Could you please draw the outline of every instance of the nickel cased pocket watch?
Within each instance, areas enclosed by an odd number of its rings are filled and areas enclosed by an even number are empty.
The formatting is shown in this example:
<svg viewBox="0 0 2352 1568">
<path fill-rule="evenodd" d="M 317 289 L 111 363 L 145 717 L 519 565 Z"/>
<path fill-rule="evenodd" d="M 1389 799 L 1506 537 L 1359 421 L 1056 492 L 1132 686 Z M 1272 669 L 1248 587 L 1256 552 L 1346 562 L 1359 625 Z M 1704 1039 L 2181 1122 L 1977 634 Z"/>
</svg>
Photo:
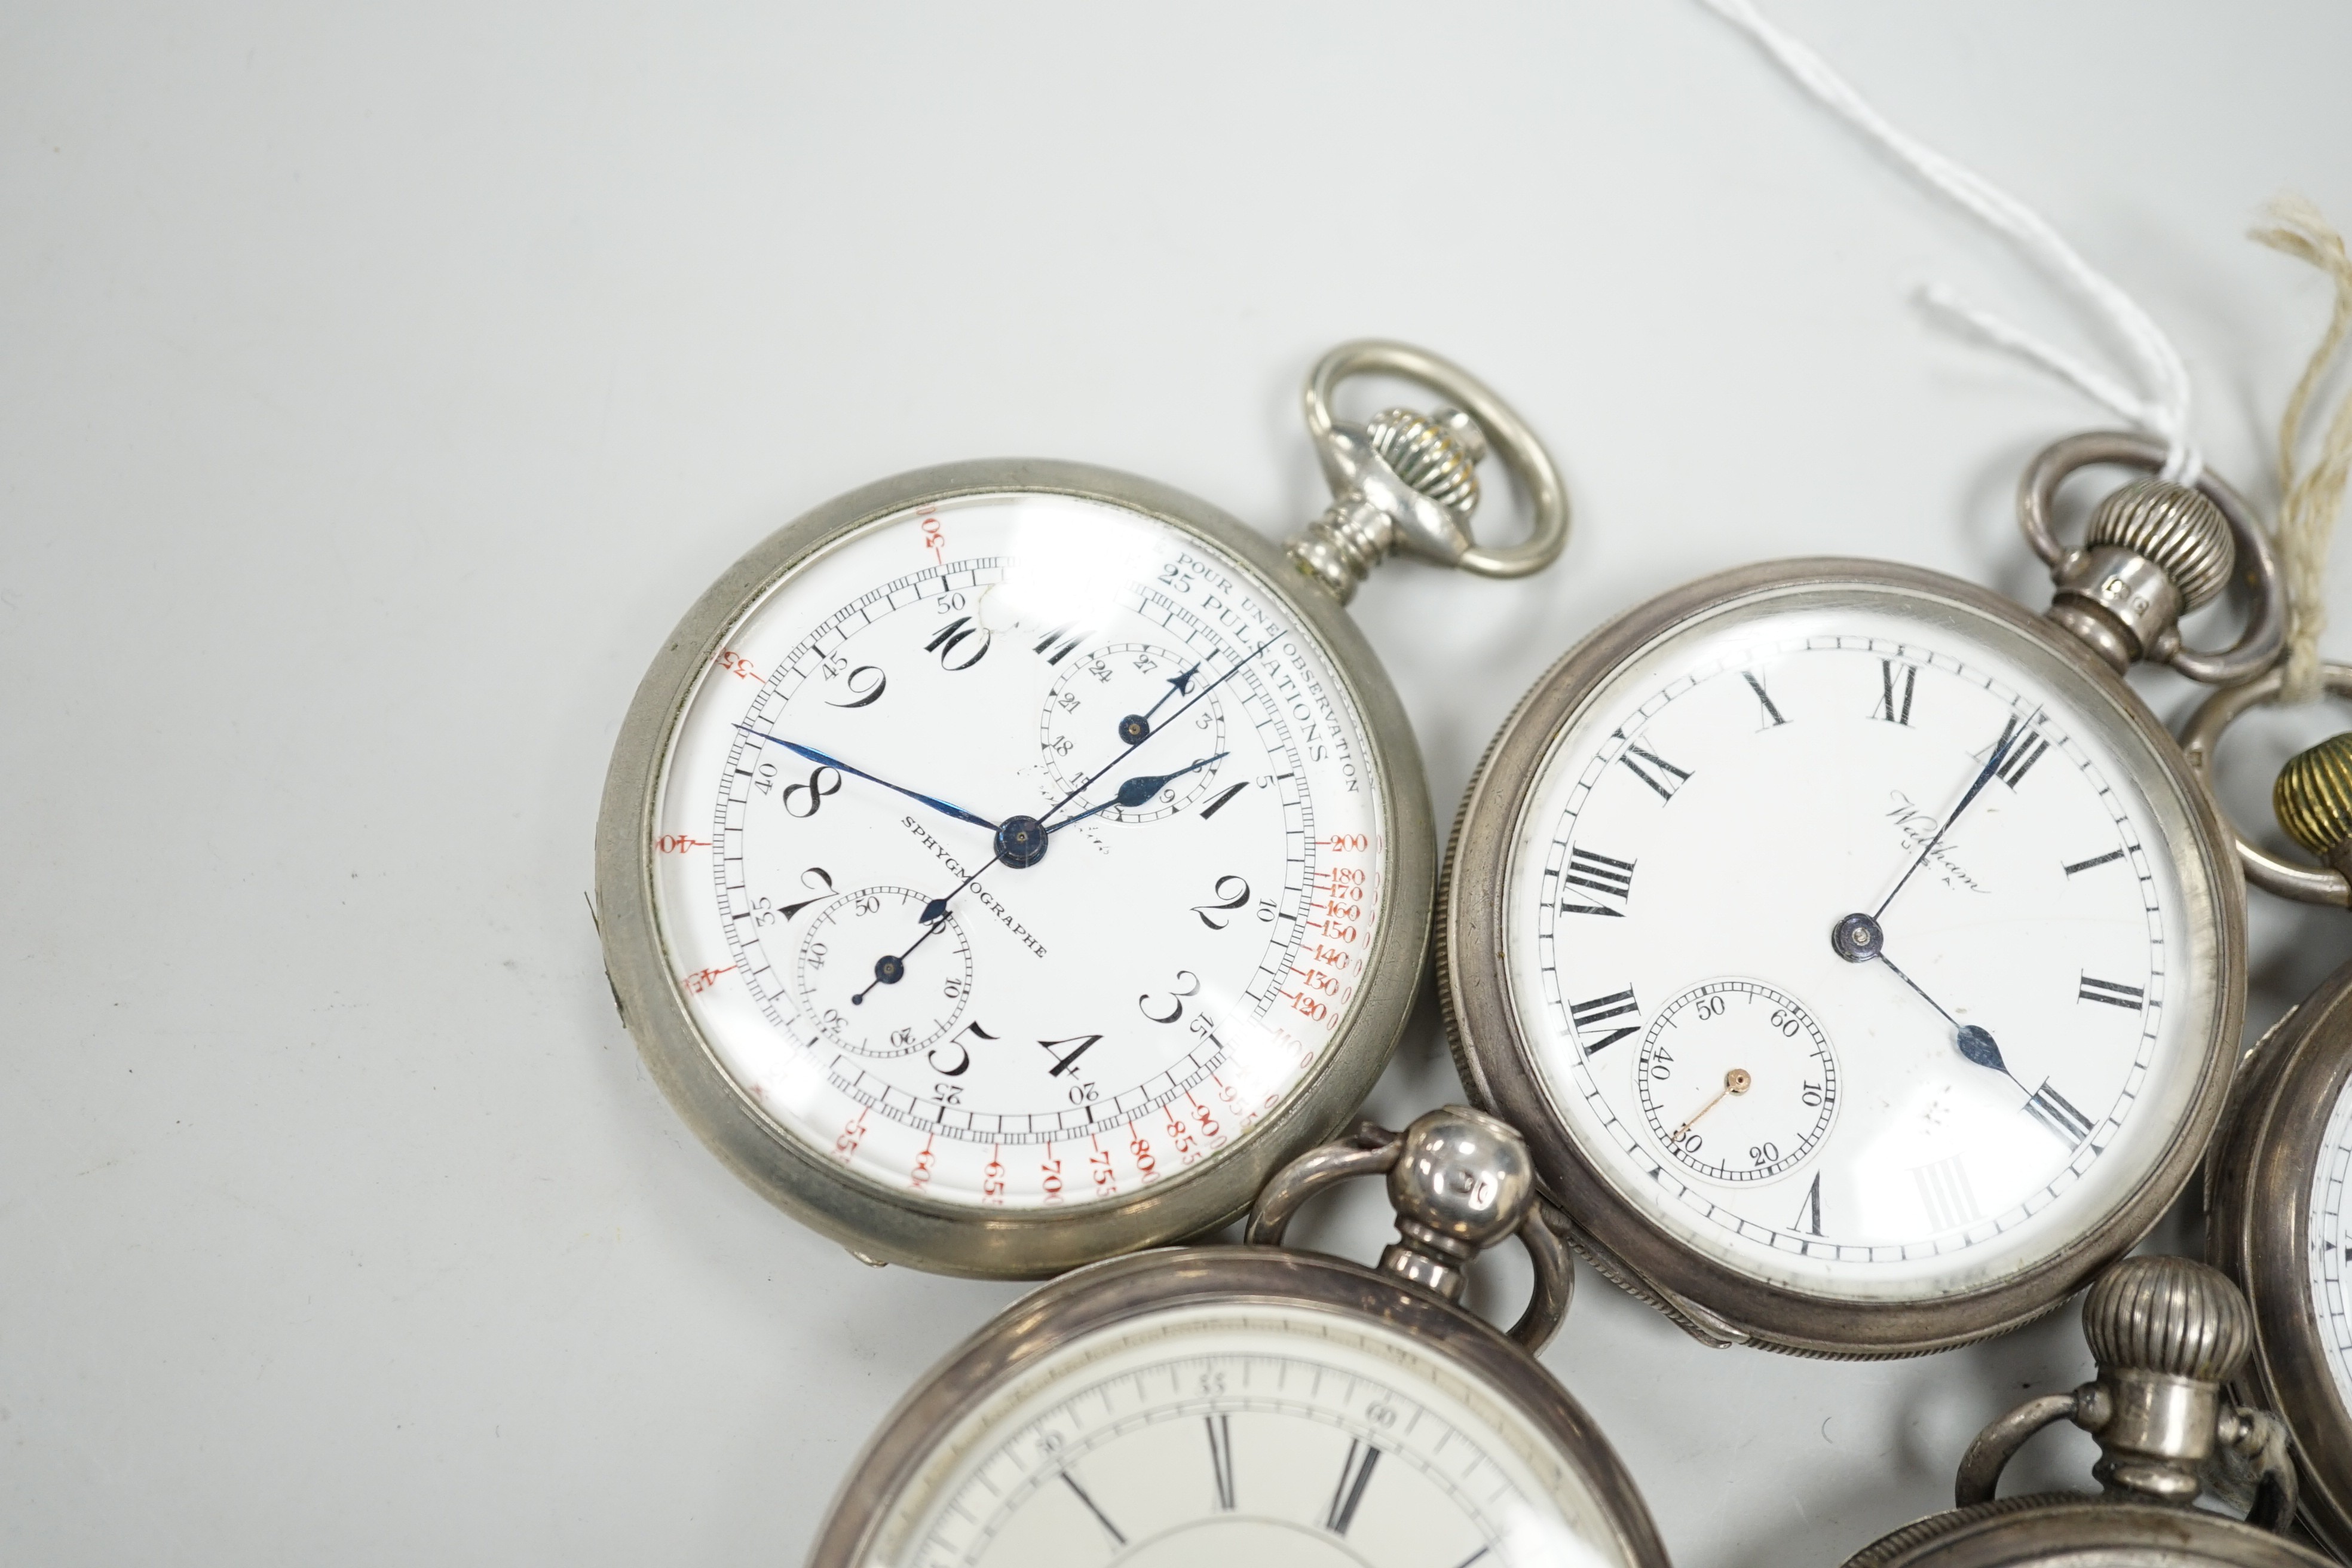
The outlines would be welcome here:
<svg viewBox="0 0 2352 1568">
<path fill-rule="evenodd" d="M 1955 1484 L 1955 1509 L 1895 1531 L 1850 1558 L 1845 1568 L 2314 1568 L 2326 1560 L 2282 1534 L 2295 1510 L 2295 1479 L 2280 1422 L 2268 1412 L 2232 1404 L 2223 1387 L 2245 1356 L 2252 1332 L 2243 1299 L 2218 1271 L 2187 1259 L 2152 1256 L 2126 1258 L 2100 1279 L 2084 1299 L 2083 1326 L 2097 1363 L 2098 1376 L 2073 1392 L 2032 1399 L 1987 1426 L 1964 1456 Z M 1996 1488 L 2005 1465 L 2036 1432 L 2063 1420 L 2090 1432 L 2102 1452 L 2093 1469 L 2100 1494 L 2063 1492 L 1996 1499 Z M 2243 1521 L 2192 1506 L 2209 1489 L 2247 1507 Z"/>
<path fill-rule="evenodd" d="M 2268 542 L 2228 486 L 2137 479 L 2101 500 L 2084 548 L 2060 544 L 2050 522 L 2059 482 L 2089 463 L 2158 468 L 2163 448 L 2136 435 L 2080 435 L 2045 450 L 2021 486 L 2021 521 L 2059 588 L 2046 618 L 1955 578 L 1898 564 L 1838 558 L 1766 563 L 1705 579 L 1636 608 L 1589 637 L 1538 681 L 1489 747 L 1462 805 L 1441 890 L 1438 974 L 1457 1065 L 1474 1098 L 1522 1128 L 1576 1246 L 1607 1274 L 1704 1340 L 1827 1355 L 1917 1354 L 2003 1331 L 2053 1308 L 2145 1234 L 2193 1173 L 2221 1106 L 2244 1005 L 2243 890 L 2227 836 L 2172 739 L 2121 677 L 2143 655 L 2213 682 L 2247 678 L 2276 653 L 2283 605 Z M 2239 643 L 2218 655 L 2186 648 L 2173 623 L 2236 577 L 2254 605 Z"/>
<path fill-rule="evenodd" d="M 810 1568 L 1044 1568 L 1215 1563 L 1223 1568 L 1423 1568 L 1433 1564 L 1664 1568 L 1665 1556 L 1635 1485 L 1585 1414 L 1533 1357 L 1566 1311 L 1571 1278 L 1566 1251 L 1541 1219 L 1524 1143 L 1497 1119 L 1459 1106 L 1424 1115 L 1401 1135 L 1361 1122 L 1348 1142 L 1308 1152 L 1275 1179 L 1252 1215 L 1250 1244 L 1164 1249 L 1098 1263 L 1041 1288 L 971 1338 L 911 1392 L 868 1445 L 820 1531 Z M 1385 1173 L 1400 1234 L 1375 1268 L 1278 1246 L 1288 1218 L 1311 1193 L 1349 1175 Z M 1535 1299 L 1507 1337 L 1456 1304 L 1476 1252 L 1517 1233 L 1535 1261 Z"/>
<path fill-rule="evenodd" d="M 1528 574 L 1557 556 L 1569 522 L 1559 479 L 1540 443 L 1501 400 L 1449 362 L 1401 344 L 1362 342 L 1332 351 L 1308 378 L 1306 416 L 1337 499 L 1286 552 L 1224 512 L 1169 487 L 1099 468 L 1031 459 L 963 463 L 908 473 L 832 500 L 756 545 L 688 611 L 643 679 L 614 749 L 598 824 L 597 881 L 605 967 L 625 1021 L 667 1096 L 711 1148 L 767 1197 L 866 1258 L 972 1276 L 1034 1277 L 1200 1232 L 1241 1214 L 1275 1168 L 1343 1124 L 1393 1051 L 1425 964 L 1436 847 L 1418 751 L 1391 685 L 1341 605 L 1371 565 L 1401 550 L 1496 577 Z M 1530 538 L 1506 550 L 1474 546 L 1468 528 L 1490 439 L 1535 514 Z M 1379 374 L 1421 384 L 1451 403 L 1430 415 L 1392 408 L 1360 426 L 1334 417 L 1330 395 L 1344 377 Z"/>
<path fill-rule="evenodd" d="M 2252 1309 L 2252 1346 L 2240 1383 L 2248 1399 L 2276 1411 L 2287 1426 L 2301 1479 L 2299 1522 L 2339 1557 L 2352 1551 L 2352 1299 L 2347 1299 L 2346 1250 L 2352 1237 L 2352 963 L 2346 963 L 2271 1029 L 2249 1055 L 2208 1164 L 2207 1256 L 2242 1289 Z M 2352 901 L 2352 736 L 2339 735 L 2291 759 L 2275 781 L 2276 817 L 2291 837 L 2323 861 L 2320 867 L 2297 866 L 2239 841 L 2248 880 L 2282 896 L 2339 909 Z M 2275 672 L 2250 685 L 2216 693 L 2192 719 L 2183 736 L 2192 763 L 2205 769 L 2224 728 L 2248 708 L 2275 700 L 2283 681 Z M 2352 696 L 2352 667 L 2326 667 L 2326 686 L 2337 696 Z"/>
</svg>

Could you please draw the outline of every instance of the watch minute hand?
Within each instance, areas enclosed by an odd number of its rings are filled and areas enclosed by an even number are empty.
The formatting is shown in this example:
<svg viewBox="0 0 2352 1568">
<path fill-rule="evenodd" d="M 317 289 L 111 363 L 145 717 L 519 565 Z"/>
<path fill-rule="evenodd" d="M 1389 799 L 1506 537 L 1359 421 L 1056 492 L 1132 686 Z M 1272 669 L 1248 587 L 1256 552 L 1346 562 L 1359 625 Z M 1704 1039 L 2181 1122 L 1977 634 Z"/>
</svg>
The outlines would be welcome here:
<svg viewBox="0 0 2352 1568">
<path fill-rule="evenodd" d="M 1000 825 L 940 799 L 890 782 L 815 749 L 793 742 L 739 722 L 735 727 L 756 739 L 782 747 L 816 764 L 872 782 L 887 789 L 904 795 L 950 816 L 994 831 Z"/>
<path fill-rule="evenodd" d="M 2019 724 L 2012 720 L 1972 784 L 1873 914 L 1874 918 L 1882 917 L 1890 904 L 1941 842 L 1942 838 L 2032 731 L 2033 719 Z"/>
</svg>

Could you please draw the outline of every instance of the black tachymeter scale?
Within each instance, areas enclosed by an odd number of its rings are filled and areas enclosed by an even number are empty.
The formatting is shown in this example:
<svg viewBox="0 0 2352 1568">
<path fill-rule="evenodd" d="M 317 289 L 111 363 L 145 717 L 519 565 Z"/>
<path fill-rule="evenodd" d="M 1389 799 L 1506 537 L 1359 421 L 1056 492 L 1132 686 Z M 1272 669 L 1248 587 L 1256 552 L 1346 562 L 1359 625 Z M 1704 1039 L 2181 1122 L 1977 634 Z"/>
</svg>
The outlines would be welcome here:
<svg viewBox="0 0 2352 1568">
<path fill-rule="evenodd" d="M 2171 737 L 2121 680 L 2057 628 L 1971 584 L 1899 564 L 1843 558 L 1773 563 L 1722 574 L 1663 595 L 1595 632 L 1539 679 L 1496 737 L 1474 775 L 1454 826 L 1440 892 L 1438 941 L 1441 1000 L 1457 1067 L 1473 1098 L 1524 1130 L 1547 1188 L 1577 1226 L 1574 1244 L 1610 1276 L 1705 1339 L 1831 1356 L 1903 1355 L 1939 1350 L 2003 1331 L 2050 1310 L 2147 1233 L 2193 1173 L 2221 1109 L 2244 1000 L 2243 883 L 2217 817 Z M 1552 748 L 1615 672 L 1682 627 L 1760 601 L 1833 608 L 1872 593 L 1899 596 L 1969 636 L 1997 637 L 2009 654 L 2070 695 L 2112 748 L 2127 760 L 2177 860 L 2191 949 L 2173 973 L 2188 977 L 2171 1005 L 2189 1015 L 2184 1037 L 2200 1054 L 2180 1115 L 2137 1190 L 2039 1263 L 1983 1287 L 1927 1299 L 1861 1302 L 1764 1280 L 1696 1253 L 1641 1212 L 1601 1160 L 1580 1148 L 1519 1026 L 1506 952 L 1510 849 Z"/>
<path fill-rule="evenodd" d="M 702 1140 L 762 1195 L 862 1256 L 942 1272 L 996 1278 L 1043 1278 L 1103 1257 L 1192 1236 L 1239 1215 L 1275 1169 L 1338 1129 L 1370 1089 L 1401 1037 L 1425 960 L 1435 871 L 1434 837 L 1417 748 L 1401 706 L 1364 637 L 1334 600 L 1304 580 L 1265 537 L 1215 508 L 1162 484 L 1090 466 L 1027 458 L 940 466 L 879 481 L 820 506 L 756 546 L 706 592 L 671 636 L 637 689 L 607 776 L 598 830 L 597 900 L 608 976 L 624 1018 L 658 1084 Z M 735 1082 L 699 1032 L 667 951 L 656 906 L 655 837 L 661 787 L 674 731 L 733 631 L 792 574 L 834 542 L 895 515 L 965 498 L 1018 493 L 1069 497 L 1122 509 L 1211 545 L 1322 650 L 1369 742 L 1362 763 L 1378 802 L 1383 893 L 1367 931 L 1362 975 L 1321 1056 L 1302 1082 L 1248 1131 L 1182 1172 L 1121 1196 L 1063 1208 L 981 1211 L 892 1187 L 847 1169 L 782 1127 Z"/>
</svg>

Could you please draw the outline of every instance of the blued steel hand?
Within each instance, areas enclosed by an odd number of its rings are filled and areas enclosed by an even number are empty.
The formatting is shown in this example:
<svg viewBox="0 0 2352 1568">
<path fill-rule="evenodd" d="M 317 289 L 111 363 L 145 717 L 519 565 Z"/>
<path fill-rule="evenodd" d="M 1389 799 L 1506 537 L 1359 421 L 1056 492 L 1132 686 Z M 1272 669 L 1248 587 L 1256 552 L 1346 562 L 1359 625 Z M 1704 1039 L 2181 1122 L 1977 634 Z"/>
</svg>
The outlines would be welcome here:
<svg viewBox="0 0 2352 1568">
<path fill-rule="evenodd" d="M 1139 743 L 1153 732 L 1152 721 L 1161 707 L 1174 696 L 1186 692 L 1191 682 L 1202 668 L 1201 660 L 1168 681 L 1169 691 L 1162 694 L 1148 711 L 1139 715 L 1129 715 L 1118 721 L 1118 730 L 1120 739 L 1131 747 Z"/>
<path fill-rule="evenodd" d="M 1133 808 L 1146 804 L 1161 789 L 1173 781 L 1218 762 L 1229 753 L 1222 752 L 1212 756 L 1202 758 L 1172 773 L 1160 775 L 1137 775 L 1120 783 L 1113 799 L 1053 824 L 1046 829 L 1048 833 L 1057 832 L 1115 806 Z"/>
<path fill-rule="evenodd" d="M 940 799 L 890 782 L 815 749 L 785 740 L 739 722 L 735 727 L 756 739 L 781 747 L 819 765 L 872 782 L 887 789 L 904 795 L 948 816 L 994 831 L 1000 825 Z"/>
<path fill-rule="evenodd" d="M 990 859 L 963 879 L 950 893 L 925 905 L 918 918 L 926 929 L 905 950 L 876 960 L 873 982 L 851 997 L 852 1005 L 860 1005 L 875 984 L 895 984 L 904 976 L 906 960 L 944 924 L 949 904 L 993 865 L 1003 862 L 1017 868 L 1035 864 L 1043 856 L 1051 834 L 1077 817 L 1053 824 L 1050 819 L 1112 769 L 1127 752 L 1120 753 L 1081 781 L 1038 818 L 1011 817 L 996 826 L 996 844 Z M 1276 633 L 1194 694 L 1171 715 L 1171 723 L 1243 669 L 1283 634 Z M 1176 774 L 1150 777 L 1150 789 L 1140 798 L 1146 798 Z M 1015 858 L 1007 859 L 1008 839 L 1021 851 Z M 1122 784 L 1121 792 L 1146 780 L 1140 776 Z"/>
<path fill-rule="evenodd" d="M 1948 832 L 2020 746 L 2031 738 L 2041 711 L 2038 708 L 2032 718 L 2005 731 L 1979 772 L 1958 802 L 1872 915 L 1874 920 L 1880 918 L 1916 871 L 1933 853 Z"/>
<path fill-rule="evenodd" d="M 1981 1026 L 1962 1024 L 1885 953 L 1882 940 L 1857 940 L 1839 951 L 1859 962 L 1875 959 L 1955 1027 L 1957 1047 L 1962 1056 L 1972 1063 L 2000 1072 L 2023 1092 L 2026 1087 L 2008 1069 L 1993 1035 Z M 1850 917 L 1847 925 L 1864 917 Z"/>
</svg>

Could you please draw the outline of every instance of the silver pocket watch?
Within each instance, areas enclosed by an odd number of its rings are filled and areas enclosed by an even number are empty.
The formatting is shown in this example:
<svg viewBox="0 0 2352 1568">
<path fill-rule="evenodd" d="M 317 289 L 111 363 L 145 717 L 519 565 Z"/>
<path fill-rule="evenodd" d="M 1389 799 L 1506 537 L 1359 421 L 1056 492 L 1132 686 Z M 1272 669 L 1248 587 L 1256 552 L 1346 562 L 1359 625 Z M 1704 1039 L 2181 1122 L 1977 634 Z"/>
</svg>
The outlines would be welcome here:
<svg viewBox="0 0 2352 1568">
<path fill-rule="evenodd" d="M 2314 1568 L 2327 1560 L 2280 1534 L 2295 1510 L 2294 1473 L 2276 1416 L 2231 1403 L 2223 1387 L 2245 1356 L 2252 1333 L 2244 1301 L 2219 1272 L 2187 1259 L 2146 1256 L 2119 1262 L 2085 1297 L 2082 1321 L 2099 1369 L 2095 1380 L 2072 1392 L 2031 1400 L 1989 1425 L 1964 1455 L 1955 1485 L 1956 1509 L 1893 1531 L 1850 1558 L 1845 1568 Z M 2101 1494 L 2053 1493 L 1995 1499 L 1996 1486 L 2006 1464 L 2035 1432 L 2066 1420 L 2092 1434 L 2102 1453 L 2094 1468 Z M 2210 1489 L 2250 1505 L 2243 1521 L 2192 1506 Z"/>
<path fill-rule="evenodd" d="M 2249 1398 L 2278 1412 L 2287 1425 L 2302 1481 L 2301 1523 L 2339 1557 L 2352 1550 L 2352 1299 L 2347 1299 L 2346 1249 L 2352 1237 L 2352 963 L 2346 963 L 2269 1031 L 2248 1057 L 2207 1169 L 2207 1257 L 2242 1288 L 2254 1315 L 2252 1351 L 2241 1382 Z M 2275 783 L 2276 816 L 2291 837 L 2324 862 L 2317 868 L 2293 865 L 2240 841 L 2248 879 L 2282 896 L 2343 909 L 2352 900 L 2352 735 L 2339 735 L 2290 760 Z M 2191 762 L 2205 769 L 2225 727 L 2244 710 L 2276 698 L 2282 679 L 2274 673 L 2252 684 L 2215 694 L 2194 716 L 2183 736 Z M 2329 666 L 2326 683 L 2338 696 L 2352 695 L 2352 667 Z"/>
<path fill-rule="evenodd" d="M 1306 416 L 1336 499 L 1286 553 L 1224 512 L 1164 485 L 1094 467 L 1024 459 L 951 464 L 884 480 L 823 504 L 753 548 L 689 610 L 644 677 L 614 748 L 598 826 L 597 881 L 605 967 L 624 1018 L 658 1083 L 702 1139 L 762 1194 L 867 1259 L 975 1276 L 1034 1277 L 1201 1232 L 1241 1213 L 1274 1169 L 1342 1125 L 1383 1068 L 1404 1026 L 1426 954 L 1436 850 L 1421 762 L 1402 709 L 1365 639 L 1339 607 L 1366 570 L 1400 550 L 1494 577 L 1525 575 L 1557 557 L 1569 522 L 1559 480 L 1541 444 L 1502 401 L 1455 365 L 1399 343 L 1355 342 L 1328 354 L 1307 382 Z M 1525 543 L 1477 547 L 1468 530 L 1490 441 L 1534 513 Z M 1332 415 L 1337 384 L 1367 374 L 1416 382 L 1450 404 L 1428 415 L 1393 408 L 1358 426 Z"/>
<path fill-rule="evenodd" d="M 1916 1354 L 2005 1331 L 2055 1306 L 2147 1232 L 2193 1173 L 2223 1103 L 2244 1003 L 2243 889 L 2228 837 L 2174 742 L 2122 678 L 2135 658 L 2159 658 L 2201 681 L 2245 679 L 2280 647 L 2284 605 L 2269 542 L 2226 484 L 2135 479 L 2099 501 L 2084 547 L 2060 543 L 2051 521 L 2060 482 L 2094 463 L 2157 471 L 2164 449 L 2136 435 L 2083 435 L 2042 452 L 2021 484 L 2020 521 L 2058 588 L 2045 617 L 1958 579 L 1897 564 L 1833 558 L 1764 563 L 1705 579 L 1637 607 L 1594 634 L 1540 679 L 1489 747 L 1464 802 L 1439 896 L 1439 979 L 1456 1063 L 1474 1098 L 1526 1131 L 1544 1184 L 1570 1217 L 1572 1240 L 1603 1272 L 1704 1340 L 1830 1355 Z M 2219 654 L 2187 647 L 2174 623 L 2236 581 L 2252 608 L 2239 642 Z"/>
<path fill-rule="evenodd" d="M 1567 1310 L 1571 1278 L 1566 1252 L 1541 1218 L 1525 1144 L 1499 1120 L 1460 1106 L 1425 1114 L 1401 1135 L 1361 1122 L 1349 1141 L 1307 1152 L 1276 1176 L 1255 1208 L 1247 1244 L 1160 1250 L 1102 1262 L 1041 1287 L 968 1340 L 907 1396 L 865 1450 L 819 1532 L 810 1568 L 1040 1568 L 1215 1563 L 1221 1568 L 1423 1568 L 1433 1564 L 1665 1568 L 1666 1557 L 1633 1482 L 1580 1408 L 1533 1358 Z M 1288 1219 L 1307 1196 L 1339 1179 L 1384 1173 L 1399 1230 L 1376 1268 L 1279 1247 Z M 1475 1254 L 1516 1233 L 1535 1262 L 1534 1300 L 1507 1336 L 1457 1305 Z"/>
</svg>

